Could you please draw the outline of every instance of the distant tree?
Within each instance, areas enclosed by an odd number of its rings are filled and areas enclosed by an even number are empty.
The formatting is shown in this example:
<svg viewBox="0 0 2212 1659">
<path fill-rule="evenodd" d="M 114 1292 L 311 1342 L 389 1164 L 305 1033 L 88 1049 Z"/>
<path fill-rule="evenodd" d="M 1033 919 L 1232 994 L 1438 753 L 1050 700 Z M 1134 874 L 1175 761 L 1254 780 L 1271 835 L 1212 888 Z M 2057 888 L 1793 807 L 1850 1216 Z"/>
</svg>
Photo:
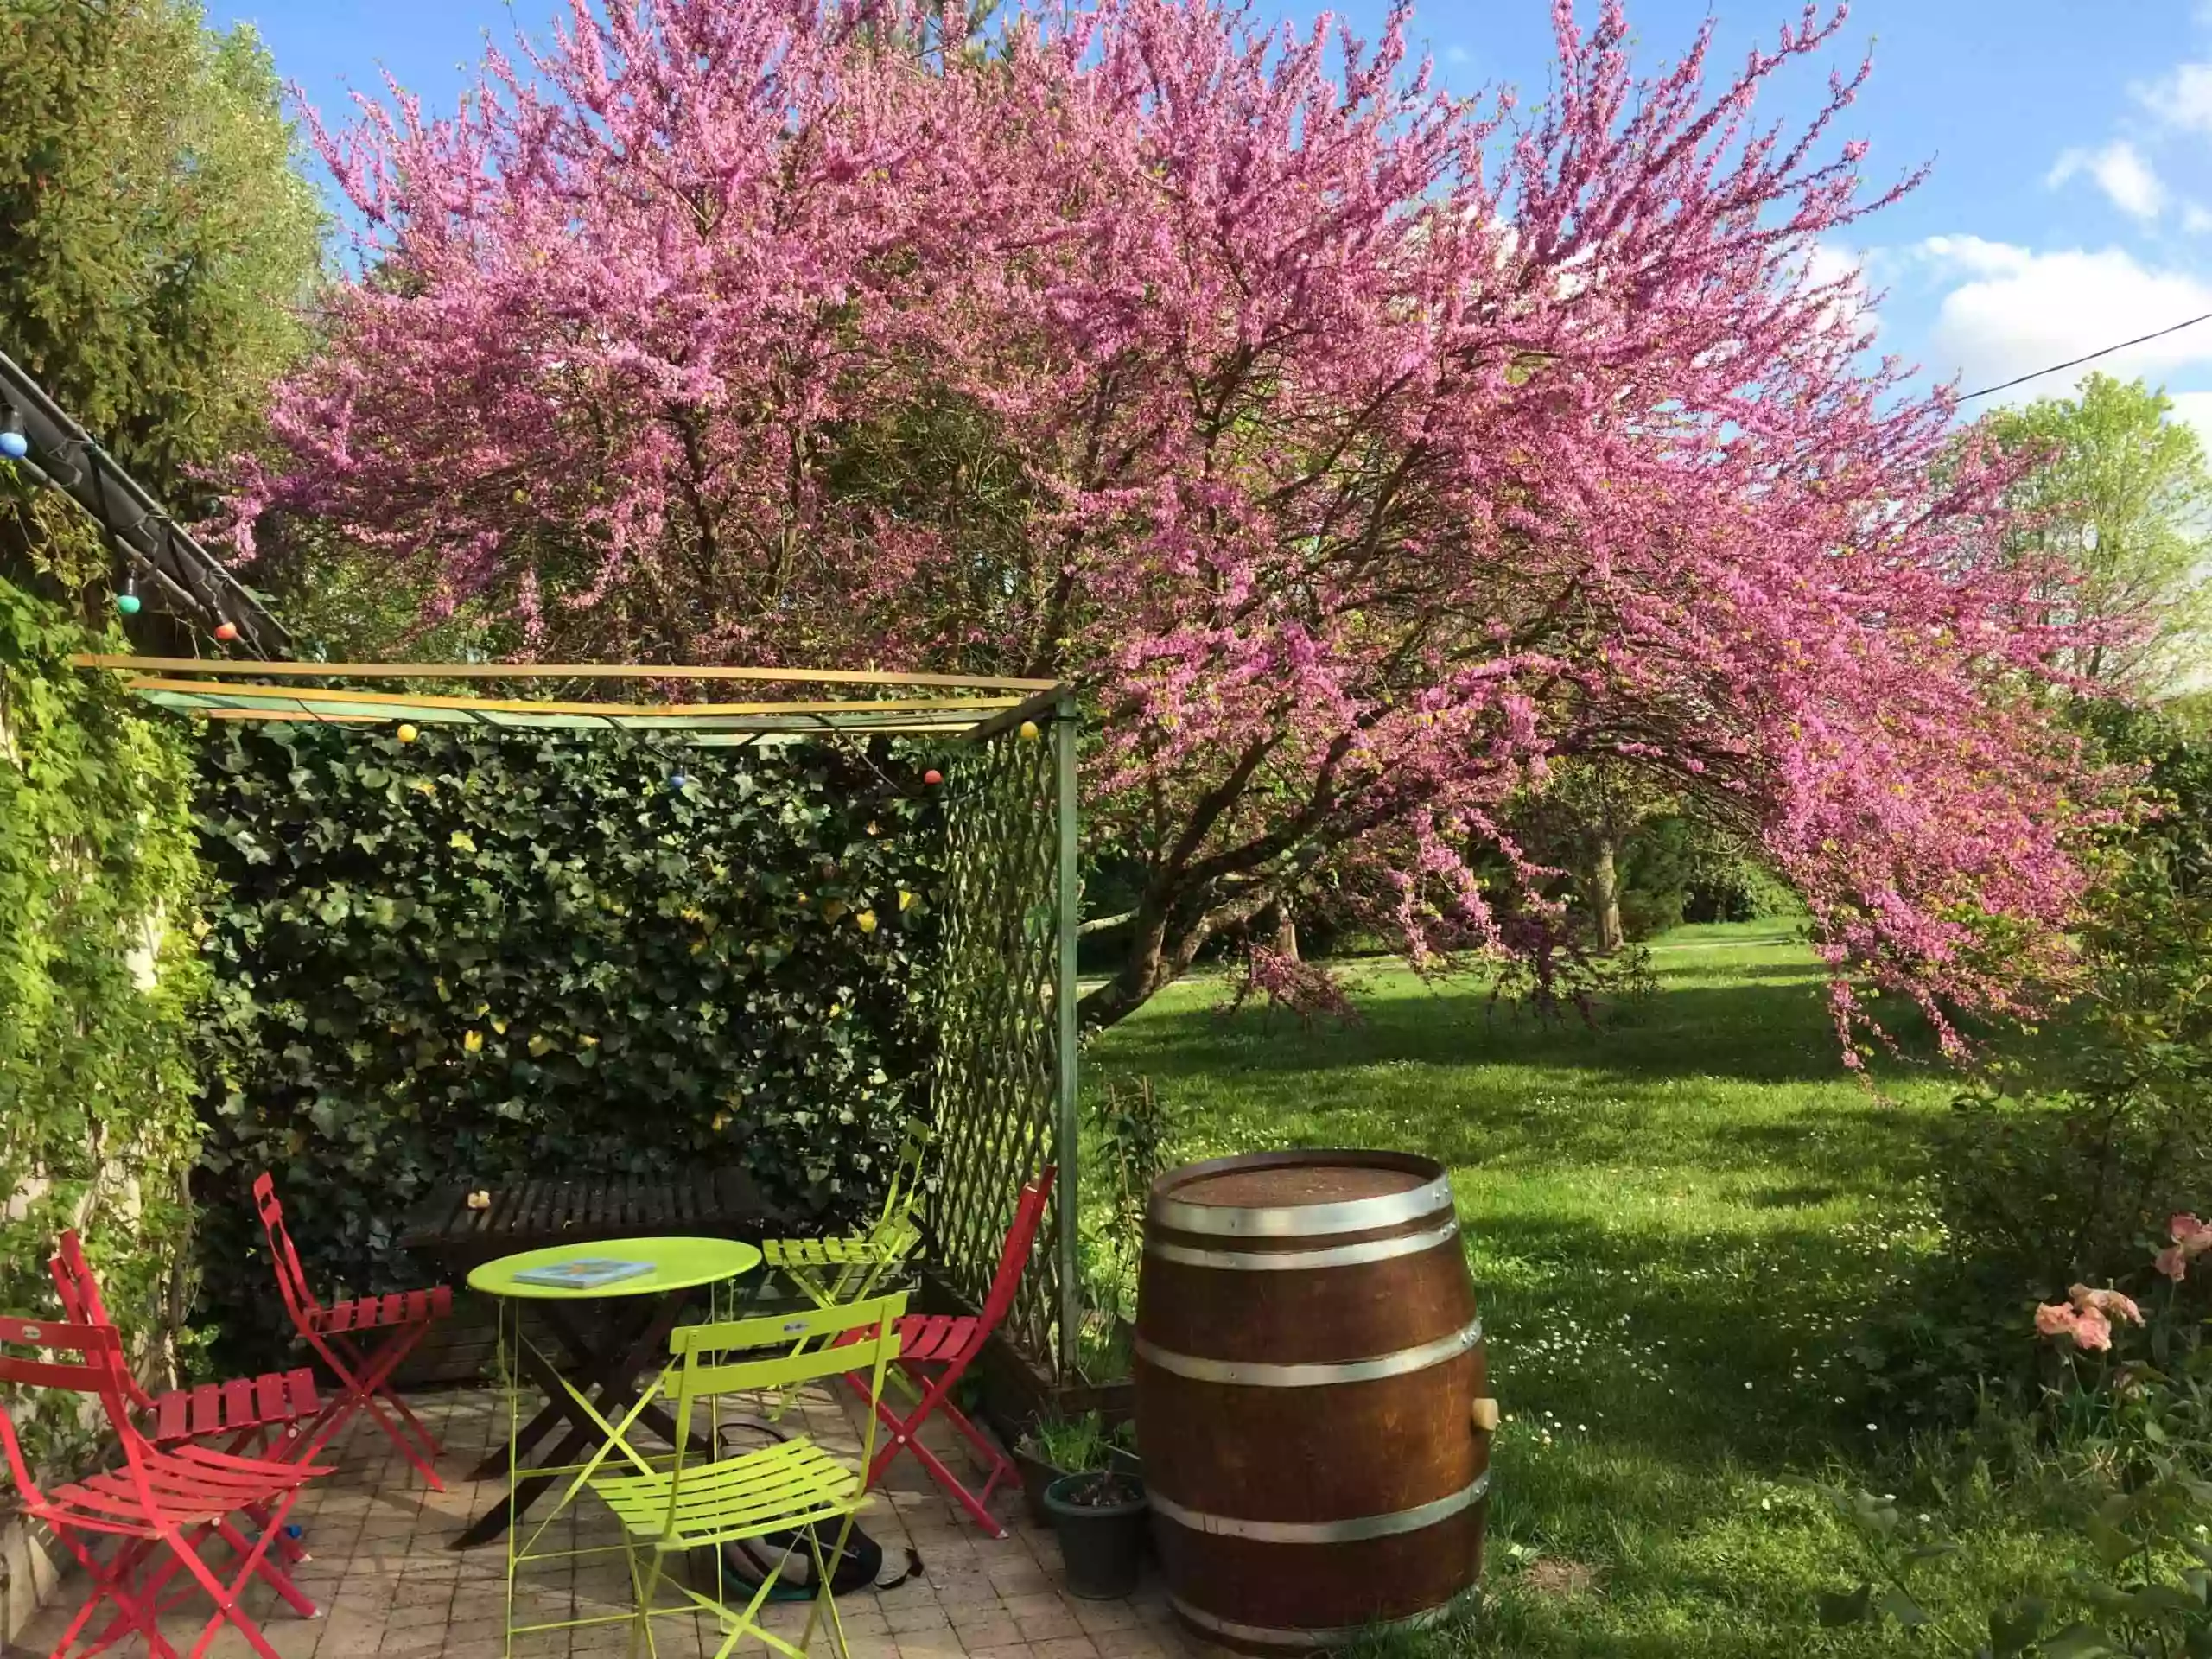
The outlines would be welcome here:
<svg viewBox="0 0 2212 1659">
<path fill-rule="evenodd" d="M 1623 861 L 1630 842 L 1647 822 L 1679 811 L 1684 802 L 1680 792 L 1669 787 L 1663 773 L 1655 776 L 1625 762 L 1567 761 L 1556 768 L 1541 790 L 1532 791 L 1511 819 L 1511 833 L 1531 858 L 1559 869 L 1589 918 L 1597 950 L 1605 956 L 1619 950 L 1630 938 L 1622 914 L 1625 885 Z"/>
<path fill-rule="evenodd" d="M 2212 658 L 2212 474 L 2194 430 L 2174 418 L 2171 400 L 2144 385 L 2092 372 L 2071 398 L 2047 398 L 1987 416 L 1986 430 L 2003 448 L 2043 457 L 2012 487 L 2009 504 L 2021 517 L 2007 539 L 2016 551 L 2065 561 L 2079 578 L 2053 595 L 2050 602 L 2083 636 L 2059 653 L 2061 666 L 2089 680 L 2132 691 L 2152 694 L 2186 681 Z"/>
<path fill-rule="evenodd" d="M 213 33 L 192 0 L 0 0 L 0 345 L 181 517 L 209 504 L 194 474 L 255 436 L 270 382 L 309 342 L 305 308 L 320 270 L 324 221 L 314 189 L 302 175 L 270 58 L 249 27 Z M 105 569 L 96 543 L 73 508 L 52 495 L 24 493 L 0 465 L 0 564 L 69 565 L 68 581 L 88 581 Z"/>
</svg>

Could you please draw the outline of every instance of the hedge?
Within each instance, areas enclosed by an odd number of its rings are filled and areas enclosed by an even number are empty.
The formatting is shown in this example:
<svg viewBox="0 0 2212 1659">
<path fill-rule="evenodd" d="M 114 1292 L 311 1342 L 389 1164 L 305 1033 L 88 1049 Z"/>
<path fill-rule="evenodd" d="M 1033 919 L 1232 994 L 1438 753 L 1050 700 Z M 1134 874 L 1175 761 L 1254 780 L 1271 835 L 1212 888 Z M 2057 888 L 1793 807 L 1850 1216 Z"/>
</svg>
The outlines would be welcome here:
<svg viewBox="0 0 2212 1659">
<path fill-rule="evenodd" d="M 766 748 L 703 749 L 619 733 L 581 736 L 428 726 L 410 743 L 391 728 L 232 727 L 209 740 L 197 816 L 209 878 L 201 945 L 215 980 L 203 1025 L 202 1310 L 237 1363 L 270 1353 L 279 1317 L 247 1190 L 263 1167 L 274 1171 L 313 1280 L 363 1292 L 421 1277 L 394 1243 L 407 1212 L 427 1192 L 550 1174 L 653 1173 L 683 1165 L 744 1167 L 797 1222 L 832 1221 L 867 1203 L 919 1099 L 931 1039 L 924 1010 L 940 880 L 938 809 L 919 779 L 928 757 L 906 743 L 808 741 Z"/>
</svg>

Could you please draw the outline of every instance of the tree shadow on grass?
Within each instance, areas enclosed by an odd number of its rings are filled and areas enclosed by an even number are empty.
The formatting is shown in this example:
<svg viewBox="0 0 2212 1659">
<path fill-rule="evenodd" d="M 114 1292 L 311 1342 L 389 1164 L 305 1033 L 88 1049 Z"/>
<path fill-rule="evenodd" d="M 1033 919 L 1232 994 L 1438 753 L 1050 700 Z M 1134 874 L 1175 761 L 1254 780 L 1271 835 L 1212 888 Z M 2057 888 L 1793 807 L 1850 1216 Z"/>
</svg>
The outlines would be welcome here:
<svg viewBox="0 0 2212 1659">
<path fill-rule="evenodd" d="M 1606 1073 L 1625 1081 L 1708 1076 L 1764 1084 L 1834 1082 L 1847 1075 L 1820 980 L 1732 974 L 1728 983 L 1672 984 L 1592 1024 L 1573 1014 L 1554 1020 L 1495 1005 L 1485 989 L 1446 989 L 1430 995 L 1366 998 L 1356 1021 L 1301 1021 L 1279 1010 L 1248 1010 L 1230 1016 L 1209 1007 L 1153 1010 L 1109 1033 L 1099 1049 L 1101 1063 L 1167 1077 L 1265 1071 L 1309 1073 L 1402 1064 L 1438 1066 L 1541 1065 Z M 1915 1015 L 1895 1033 L 1910 1058 L 1933 1047 Z"/>
<path fill-rule="evenodd" d="M 1771 1478 L 1816 1466 L 1829 1452 L 1853 1451 L 1852 1426 L 1842 1414 L 1850 1342 L 1885 1274 L 1897 1264 L 1879 1235 L 1862 1229 L 1845 1236 L 1819 1224 L 1680 1234 L 1611 1228 L 1560 1217 L 1508 1214 L 1471 1217 L 1466 1224 L 1470 1257 L 1484 1311 L 1497 1395 L 1518 1421 L 1577 1434 L 1623 1465 L 1709 1471 L 1724 1463 Z M 1645 1504 L 1634 1491 L 1609 1491 L 1606 1459 L 1596 1459 L 1577 1478 L 1594 1484 L 1548 1496 L 1545 1507 L 1558 1518 L 1580 1510 L 1594 1529 Z"/>
<path fill-rule="evenodd" d="M 1433 1122 L 1399 1143 L 1476 1177 L 1525 1179 L 1533 1175 L 1611 1169 L 1645 1171 L 1672 1166 L 1694 1173 L 1702 1186 L 1730 1175 L 1758 1178 L 1740 1188 L 1722 1180 L 1728 1199 L 1773 1209 L 1813 1206 L 1841 1193 L 1865 1194 L 1872 1185 L 1893 1189 L 1926 1167 L 1930 1126 L 1921 1114 L 1802 1105 L 1783 1123 L 1747 1126 L 1715 1116 L 1694 1122 L 1662 1122 L 1669 1109 L 1663 1102 L 1541 1114 L 1492 1112 L 1471 1120 Z"/>
</svg>

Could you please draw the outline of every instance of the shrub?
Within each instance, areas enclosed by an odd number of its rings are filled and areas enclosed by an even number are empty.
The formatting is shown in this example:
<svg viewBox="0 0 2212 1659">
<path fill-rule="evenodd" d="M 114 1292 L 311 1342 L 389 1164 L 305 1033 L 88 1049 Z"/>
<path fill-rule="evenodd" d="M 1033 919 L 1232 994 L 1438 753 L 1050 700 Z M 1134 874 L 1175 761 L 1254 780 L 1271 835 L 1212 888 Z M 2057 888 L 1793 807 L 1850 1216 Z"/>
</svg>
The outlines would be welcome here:
<svg viewBox="0 0 2212 1659">
<path fill-rule="evenodd" d="M 198 879 L 188 816 L 189 764 L 174 728 L 142 715 L 113 677 L 88 675 L 68 665 L 69 654 L 99 645 L 48 607 L 0 580 L 0 1307 L 22 1311 L 53 1306 L 44 1264 L 62 1227 L 81 1228 L 102 1272 L 112 1311 L 131 1336 L 148 1340 L 157 1372 L 183 1312 L 190 1212 L 184 1186 L 198 1141 L 188 1045 L 191 1010 L 205 979 L 188 942 L 169 921 L 188 912 Z"/>
<path fill-rule="evenodd" d="M 2212 1229 L 2185 1213 L 2172 1218 L 2155 1264 L 2137 1262 L 2134 1271 L 2161 1287 L 2141 1304 L 2116 1290 L 2076 1283 L 2012 1328 L 2024 1346 L 2031 1330 L 2044 1338 L 2044 1385 L 2032 1421 L 1998 1412 L 1960 1438 L 1952 1471 L 1923 1470 L 1929 1505 L 1944 1509 L 1948 1493 L 1988 1485 L 1993 1456 L 2006 1463 L 2016 1502 L 2025 1497 L 2080 1541 L 2083 1565 L 2036 1583 L 1997 1607 L 1943 1608 L 1923 1585 L 1921 1569 L 1956 1552 L 1951 1528 L 1938 1513 L 1901 1510 L 1894 1496 L 1822 1488 L 1859 1539 L 1859 1582 L 1820 1599 L 1821 1624 L 1896 1626 L 1923 1649 L 2006 1659 L 2199 1655 L 2212 1651 L 2212 1348 L 2201 1341 L 2202 1322 L 2177 1292 L 2190 1277 L 2188 1262 L 2212 1247 Z"/>
<path fill-rule="evenodd" d="M 2100 705 L 2087 716 L 2110 758 L 2143 768 L 2145 817 L 2113 837 L 2081 934 L 2089 993 L 2034 1043 L 2005 1055 L 1961 1098 L 1934 1160 L 1934 1198 L 1950 1245 L 1928 1273 L 1921 1297 L 1875 1327 L 1861 1351 L 1879 1393 L 1910 1415 L 1956 1414 L 1986 1382 L 2021 1396 L 2029 1386 L 2013 1321 L 2019 1312 L 2076 1281 L 2105 1282 L 2140 1269 L 2145 1247 L 2162 1239 L 2168 1217 L 2212 1188 L 2212 741 L 2156 713 Z M 2212 1308 L 2193 1283 L 2188 1295 L 2201 1313 Z"/>
<path fill-rule="evenodd" d="M 248 1348 L 269 1332 L 270 1287 L 246 1193 L 255 1173 L 274 1170 L 315 1280 L 371 1289 L 409 1273 L 393 1243 L 407 1212 L 428 1191 L 550 1174 L 654 1173 L 685 1164 L 744 1167 L 772 1201 L 808 1217 L 850 1213 L 877 1187 L 918 1096 L 931 1044 L 923 1014 L 939 875 L 938 810 L 900 781 L 924 764 L 894 744 L 703 750 L 623 734 L 574 736 L 426 727 L 417 741 L 301 724 L 227 733 L 208 748 L 198 812 L 213 887 L 203 946 L 216 980 L 206 1023 L 205 1307 Z"/>
</svg>

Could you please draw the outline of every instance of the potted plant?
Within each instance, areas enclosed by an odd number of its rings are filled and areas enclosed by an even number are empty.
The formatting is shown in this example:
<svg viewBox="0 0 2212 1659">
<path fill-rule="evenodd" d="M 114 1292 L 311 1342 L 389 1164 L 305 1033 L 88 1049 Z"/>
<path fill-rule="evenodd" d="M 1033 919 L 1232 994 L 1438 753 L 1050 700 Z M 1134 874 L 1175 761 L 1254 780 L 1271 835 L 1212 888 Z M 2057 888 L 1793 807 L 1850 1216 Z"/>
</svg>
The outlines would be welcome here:
<svg viewBox="0 0 2212 1659">
<path fill-rule="evenodd" d="M 1120 1599 L 1135 1592 L 1147 1531 L 1147 1499 L 1140 1482 L 1107 1465 L 1108 1443 L 1102 1433 L 1092 1443 L 1098 1465 L 1064 1474 L 1049 1484 L 1043 1497 L 1059 1541 L 1069 1593 L 1085 1599 Z"/>
<path fill-rule="evenodd" d="M 1108 1437 L 1106 1448 L 1107 1466 L 1140 1486 L 1143 1485 L 1143 1465 L 1136 1440 L 1135 1420 L 1130 1418 L 1116 1425 Z"/>
<path fill-rule="evenodd" d="M 1072 1419 L 1040 1417 L 1016 1443 L 1012 1454 L 1022 1480 L 1026 1509 L 1035 1524 L 1048 1525 L 1052 1519 L 1045 1502 L 1046 1489 L 1062 1476 L 1103 1465 L 1104 1431 L 1096 1413 Z"/>
</svg>

